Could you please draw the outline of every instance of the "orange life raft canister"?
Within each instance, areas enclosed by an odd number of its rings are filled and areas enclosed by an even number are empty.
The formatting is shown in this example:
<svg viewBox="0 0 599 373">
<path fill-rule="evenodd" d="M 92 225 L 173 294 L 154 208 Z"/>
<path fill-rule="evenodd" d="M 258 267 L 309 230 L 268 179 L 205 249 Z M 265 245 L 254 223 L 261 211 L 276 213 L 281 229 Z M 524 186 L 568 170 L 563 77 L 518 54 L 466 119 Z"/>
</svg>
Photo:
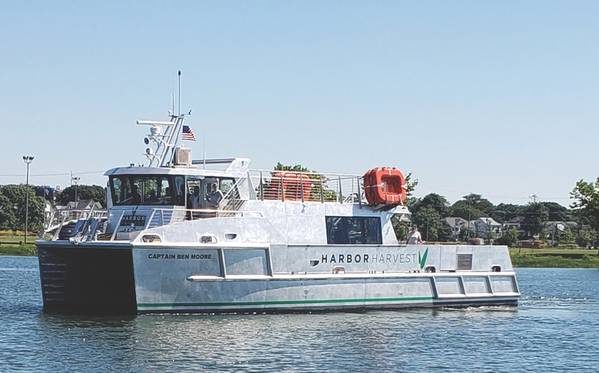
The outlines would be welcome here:
<svg viewBox="0 0 599 373">
<path fill-rule="evenodd" d="M 272 186 L 276 194 L 276 199 L 281 199 L 281 193 L 283 196 L 284 200 L 288 200 L 297 201 L 302 200 L 302 193 L 304 200 L 310 200 L 312 185 L 312 181 L 309 176 L 300 172 L 286 171 L 276 171 L 272 173 L 273 178 L 271 188 Z"/>
<path fill-rule="evenodd" d="M 398 205 L 403 203 L 407 197 L 407 190 L 406 179 L 402 171 L 396 168 L 388 167 L 379 167 L 369 170 L 364 176 L 364 187 L 366 199 L 370 205 Z"/>
</svg>

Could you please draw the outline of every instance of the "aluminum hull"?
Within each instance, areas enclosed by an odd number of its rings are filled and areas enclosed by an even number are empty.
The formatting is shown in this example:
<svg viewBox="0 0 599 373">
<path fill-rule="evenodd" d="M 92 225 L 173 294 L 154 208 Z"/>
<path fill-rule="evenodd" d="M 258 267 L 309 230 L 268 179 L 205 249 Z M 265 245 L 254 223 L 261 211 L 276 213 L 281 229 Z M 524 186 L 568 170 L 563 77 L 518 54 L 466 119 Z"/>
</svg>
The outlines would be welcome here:
<svg viewBox="0 0 599 373">
<path fill-rule="evenodd" d="M 321 311 L 481 306 L 486 305 L 517 305 L 519 294 L 514 270 L 500 272 L 480 271 L 442 271 L 434 273 L 415 271 L 393 272 L 385 262 L 386 270 L 374 270 L 331 273 L 329 263 L 324 267 L 309 265 L 310 271 L 284 271 L 280 267 L 284 262 L 293 267 L 294 260 L 288 257 L 281 260 L 282 252 L 293 253 L 298 263 L 306 262 L 318 252 L 324 252 L 329 261 L 339 247 L 296 248 L 282 247 L 264 249 L 266 261 L 257 267 L 255 257 L 236 257 L 238 268 L 253 268 L 250 272 L 264 270 L 264 274 L 231 274 L 226 271 L 236 268 L 223 262 L 225 249 L 213 247 L 176 247 L 136 246 L 129 243 L 84 243 L 75 245 L 67 241 L 45 241 L 38 244 L 44 310 L 49 312 L 106 313 L 237 313 L 266 312 L 317 312 Z M 378 251 L 391 250 L 409 255 L 413 248 L 405 247 L 376 247 Z M 343 252 L 349 253 L 362 252 L 364 248 L 343 247 Z M 260 253 L 261 248 L 235 248 Z"/>
</svg>

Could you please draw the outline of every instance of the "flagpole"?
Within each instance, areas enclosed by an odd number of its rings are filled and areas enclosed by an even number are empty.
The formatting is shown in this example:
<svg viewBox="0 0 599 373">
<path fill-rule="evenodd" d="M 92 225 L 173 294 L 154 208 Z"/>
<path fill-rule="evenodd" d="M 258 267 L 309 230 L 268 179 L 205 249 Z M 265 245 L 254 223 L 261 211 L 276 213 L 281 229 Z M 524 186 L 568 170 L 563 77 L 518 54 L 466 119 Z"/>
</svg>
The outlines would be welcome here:
<svg viewBox="0 0 599 373">
<path fill-rule="evenodd" d="M 206 145 L 205 136 L 202 136 L 203 142 L 203 167 L 205 170 L 206 166 Z"/>
</svg>

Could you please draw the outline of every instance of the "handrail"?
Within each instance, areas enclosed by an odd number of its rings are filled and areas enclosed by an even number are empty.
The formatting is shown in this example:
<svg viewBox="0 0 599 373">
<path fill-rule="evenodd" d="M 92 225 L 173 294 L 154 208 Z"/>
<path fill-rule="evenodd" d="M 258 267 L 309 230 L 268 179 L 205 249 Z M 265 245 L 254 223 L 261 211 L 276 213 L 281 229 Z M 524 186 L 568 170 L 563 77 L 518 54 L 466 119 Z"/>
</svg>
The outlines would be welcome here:
<svg viewBox="0 0 599 373">
<path fill-rule="evenodd" d="M 253 190 L 250 194 L 255 194 L 258 200 L 276 200 L 285 201 L 318 202 L 322 203 L 327 202 L 347 203 L 348 202 L 362 205 L 362 198 L 363 188 L 360 176 L 338 174 L 336 175 L 330 175 L 313 172 L 301 172 L 282 170 L 271 170 L 267 172 L 263 171 L 254 172 L 249 171 L 248 176 L 252 181 Z M 349 198 L 344 194 L 351 190 L 351 195 L 357 194 L 357 198 Z"/>
<path fill-rule="evenodd" d="M 112 235 L 110 241 L 114 241 L 115 238 L 118 231 L 118 227 L 119 227 L 123 217 L 125 213 L 125 210 L 123 210 L 116 224 Z"/>
<path fill-rule="evenodd" d="M 158 210 L 162 215 L 166 211 L 172 212 L 176 212 L 183 213 L 181 212 L 200 213 L 204 213 L 214 215 L 217 217 L 219 216 L 226 216 L 237 215 L 241 217 L 245 215 L 254 214 L 258 215 L 260 217 L 265 217 L 261 211 L 233 210 L 211 209 L 175 209 L 175 210 L 167 208 L 154 208 L 153 214 Z M 184 217 L 181 221 L 190 220 L 185 218 L 187 214 L 180 214 Z"/>
<path fill-rule="evenodd" d="M 312 175 L 316 176 L 339 177 L 343 179 L 362 178 L 363 176 L 361 175 L 345 173 L 324 172 L 310 171 L 303 171 L 285 170 L 263 169 L 250 169 L 249 172 L 254 173 L 261 172 L 265 173 L 282 172 L 292 172 L 297 174 Z"/>
</svg>

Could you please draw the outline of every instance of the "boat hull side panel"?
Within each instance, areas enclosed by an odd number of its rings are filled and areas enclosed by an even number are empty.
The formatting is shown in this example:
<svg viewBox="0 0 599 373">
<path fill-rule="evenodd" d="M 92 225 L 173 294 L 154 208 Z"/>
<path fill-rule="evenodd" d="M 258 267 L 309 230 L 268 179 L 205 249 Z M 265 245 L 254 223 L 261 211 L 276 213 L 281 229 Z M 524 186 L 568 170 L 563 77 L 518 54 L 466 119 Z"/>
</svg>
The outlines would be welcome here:
<svg viewBox="0 0 599 373">
<path fill-rule="evenodd" d="M 262 276 L 238 278 L 231 276 L 222 277 L 219 250 L 211 249 L 177 249 L 163 250 L 135 248 L 133 254 L 138 312 L 270 312 L 309 311 L 352 309 L 372 309 L 443 306 L 470 306 L 496 304 L 517 304 L 518 295 L 516 287 L 508 287 L 514 274 L 502 273 L 499 282 L 502 286 L 499 293 L 492 293 L 490 282 L 485 275 L 472 275 L 446 274 L 441 276 L 421 274 L 379 277 L 367 275 L 355 277 L 342 275 L 336 276 Z M 450 281 L 454 286 L 440 285 Z M 461 284 L 465 276 L 467 286 Z"/>
<path fill-rule="evenodd" d="M 133 266 L 130 248 L 109 248 L 87 247 L 81 245 L 75 246 L 67 243 L 63 246 L 55 245 L 50 246 L 38 245 L 38 252 L 44 311 L 49 312 L 74 313 L 123 314 L 136 312 L 135 290 L 133 275 Z"/>
</svg>

